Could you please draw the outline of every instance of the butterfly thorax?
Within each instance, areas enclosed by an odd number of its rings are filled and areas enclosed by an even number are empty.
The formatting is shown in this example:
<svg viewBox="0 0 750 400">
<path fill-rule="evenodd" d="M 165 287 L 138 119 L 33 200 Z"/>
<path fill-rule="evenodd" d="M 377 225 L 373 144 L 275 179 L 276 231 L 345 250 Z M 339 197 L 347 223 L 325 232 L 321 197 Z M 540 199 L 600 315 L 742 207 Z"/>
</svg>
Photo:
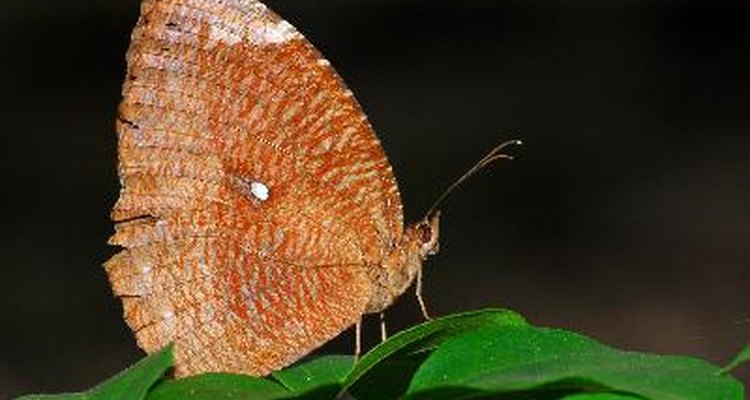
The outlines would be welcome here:
<svg viewBox="0 0 750 400">
<path fill-rule="evenodd" d="M 368 268 L 368 272 L 372 281 L 372 290 L 370 300 L 365 310 L 366 313 L 375 313 L 380 312 L 387 308 L 411 285 L 421 269 L 423 261 L 429 256 L 436 254 L 439 249 L 439 213 L 427 219 L 407 226 L 400 242 L 396 244 L 380 264 Z"/>
</svg>

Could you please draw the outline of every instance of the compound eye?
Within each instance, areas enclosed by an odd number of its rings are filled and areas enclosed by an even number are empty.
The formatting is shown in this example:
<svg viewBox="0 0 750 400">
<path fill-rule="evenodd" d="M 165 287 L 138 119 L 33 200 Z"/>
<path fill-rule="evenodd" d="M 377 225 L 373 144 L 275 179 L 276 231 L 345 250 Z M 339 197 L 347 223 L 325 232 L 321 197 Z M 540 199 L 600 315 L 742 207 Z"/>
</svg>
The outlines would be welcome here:
<svg viewBox="0 0 750 400">
<path fill-rule="evenodd" d="M 417 227 L 417 234 L 420 241 L 425 244 L 429 243 L 432 239 L 432 230 L 431 226 L 427 223 L 420 223 Z"/>
</svg>

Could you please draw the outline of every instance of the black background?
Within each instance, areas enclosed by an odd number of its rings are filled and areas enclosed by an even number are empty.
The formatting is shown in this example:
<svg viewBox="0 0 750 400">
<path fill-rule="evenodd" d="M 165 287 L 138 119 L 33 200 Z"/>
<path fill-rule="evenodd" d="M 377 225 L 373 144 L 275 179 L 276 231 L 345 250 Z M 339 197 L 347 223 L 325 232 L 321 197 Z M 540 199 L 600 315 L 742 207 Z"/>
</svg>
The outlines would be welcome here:
<svg viewBox="0 0 750 400">
<path fill-rule="evenodd" d="M 443 207 L 442 250 L 425 265 L 425 295 L 435 315 L 498 305 L 520 311 L 534 323 L 578 330 L 613 345 L 634 350 L 695 355 L 723 363 L 750 339 L 750 134 L 750 23 L 750 3 L 739 1 L 611 1 L 601 2 L 511 1 L 274 1 L 268 4 L 295 25 L 331 60 L 359 98 L 380 136 L 398 177 L 408 219 L 418 219 L 439 193 L 491 147 L 506 139 L 520 137 L 526 142 L 515 162 L 499 164 L 465 184 Z M 93 385 L 142 356 L 121 318 L 120 304 L 112 298 L 101 264 L 115 251 L 104 243 L 113 230 L 107 214 L 118 193 L 114 120 L 124 68 L 124 53 L 139 9 L 137 0 L 36 0 L 0 2 L 0 399 L 32 391 L 80 390 Z M 392 331 L 421 321 L 414 296 L 407 293 L 388 316 Z M 330 344 L 326 351 L 351 352 L 351 332 Z M 372 345 L 377 331 L 376 317 L 366 321 Z"/>
</svg>

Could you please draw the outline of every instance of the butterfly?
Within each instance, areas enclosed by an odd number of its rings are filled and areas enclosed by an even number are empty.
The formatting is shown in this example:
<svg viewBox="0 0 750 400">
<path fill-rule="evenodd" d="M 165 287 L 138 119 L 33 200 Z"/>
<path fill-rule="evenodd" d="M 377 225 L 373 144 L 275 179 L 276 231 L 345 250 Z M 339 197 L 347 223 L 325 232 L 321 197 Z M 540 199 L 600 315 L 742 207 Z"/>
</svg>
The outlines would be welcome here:
<svg viewBox="0 0 750 400">
<path fill-rule="evenodd" d="M 120 194 L 111 214 L 116 230 L 109 243 L 122 249 L 104 265 L 114 292 L 122 301 L 125 319 L 141 348 L 150 353 L 174 342 L 175 372 L 178 377 L 216 371 L 261 376 L 289 365 L 358 322 L 364 314 L 382 312 L 419 277 L 424 259 L 438 250 L 439 213 L 431 211 L 425 219 L 405 227 L 399 191 L 389 161 L 358 102 L 326 59 L 291 25 L 256 0 L 145 0 L 127 52 L 127 70 L 117 122 Z"/>
</svg>

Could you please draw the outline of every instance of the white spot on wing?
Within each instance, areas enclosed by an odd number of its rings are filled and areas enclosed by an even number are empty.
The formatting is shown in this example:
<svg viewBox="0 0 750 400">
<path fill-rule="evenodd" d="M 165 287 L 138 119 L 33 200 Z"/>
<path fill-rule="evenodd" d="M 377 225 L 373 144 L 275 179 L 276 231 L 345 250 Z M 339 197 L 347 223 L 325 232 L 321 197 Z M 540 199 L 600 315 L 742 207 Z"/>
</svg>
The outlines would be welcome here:
<svg viewBox="0 0 750 400">
<path fill-rule="evenodd" d="M 260 182 L 254 181 L 250 183 L 250 189 L 253 196 L 257 199 L 261 201 L 267 201 L 270 196 L 270 189 L 264 184 Z"/>
</svg>

